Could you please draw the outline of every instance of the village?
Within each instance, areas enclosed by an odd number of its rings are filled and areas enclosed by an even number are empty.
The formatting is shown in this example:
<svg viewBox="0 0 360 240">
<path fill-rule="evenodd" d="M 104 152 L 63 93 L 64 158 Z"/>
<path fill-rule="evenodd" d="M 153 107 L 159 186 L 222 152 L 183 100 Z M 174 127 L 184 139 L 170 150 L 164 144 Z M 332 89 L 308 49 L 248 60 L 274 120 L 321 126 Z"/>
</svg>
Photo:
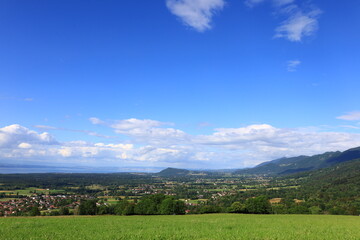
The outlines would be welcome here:
<svg viewBox="0 0 360 240">
<path fill-rule="evenodd" d="M 58 210 L 61 208 L 74 209 L 80 205 L 80 199 L 94 199 L 94 197 L 87 195 L 48 195 L 38 194 L 34 193 L 33 195 L 2 201 L 0 201 L 0 216 L 20 216 L 27 215 L 34 207 L 40 210 L 43 215 L 50 215 L 54 210 Z"/>
</svg>

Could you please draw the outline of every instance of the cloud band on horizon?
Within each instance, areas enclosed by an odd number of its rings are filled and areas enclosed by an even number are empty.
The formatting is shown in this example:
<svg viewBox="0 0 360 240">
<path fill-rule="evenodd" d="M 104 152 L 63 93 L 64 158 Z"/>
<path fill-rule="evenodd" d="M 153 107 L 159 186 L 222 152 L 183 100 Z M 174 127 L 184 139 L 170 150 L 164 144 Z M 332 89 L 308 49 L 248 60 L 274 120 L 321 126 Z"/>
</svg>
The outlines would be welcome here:
<svg viewBox="0 0 360 240">
<path fill-rule="evenodd" d="M 311 129 L 298 129 L 277 128 L 267 124 L 259 124 L 236 128 L 215 128 L 211 134 L 203 135 L 192 135 L 178 129 L 166 127 L 175 124 L 146 119 L 142 120 L 133 118 L 120 120 L 106 121 L 96 118 L 91 118 L 90 121 L 94 124 L 109 128 L 119 135 L 128 136 L 127 140 L 115 140 L 109 143 L 99 142 L 93 143 L 79 140 L 60 142 L 47 132 L 39 133 L 19 125 L 12 125 L 0 128 L 0 158 L 9 161 L 22 161 L 58 164 L 96 166 L 160 166 L 165 167 L 170 166 L 200 168 L 217 168 L 222 167 L 235 168 L 250 167 L 262 162 L 282 157 L 288 157 L 300 155 L 310 155 L 322 153 L 328 151 L 345 150 L 353 147 L 360 146 L 360 134 L 340 132 L 324 132 Z"/>
</svg>

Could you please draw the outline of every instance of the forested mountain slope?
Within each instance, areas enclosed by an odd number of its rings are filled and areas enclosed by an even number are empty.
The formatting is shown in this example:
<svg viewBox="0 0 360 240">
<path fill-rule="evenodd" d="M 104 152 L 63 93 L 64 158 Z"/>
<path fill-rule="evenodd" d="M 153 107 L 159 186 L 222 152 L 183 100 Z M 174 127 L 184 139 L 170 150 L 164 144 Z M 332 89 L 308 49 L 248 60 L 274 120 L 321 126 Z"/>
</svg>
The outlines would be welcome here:
<svg viewBox="0 0 360 240">
<path fill-rule="evenodd" d="M 238 174 L 258 174 L 279 175 L 290 174 L 308 171 L 329 167 L 333 166 L 340 163 L 350 161 L 355 159 L 360 158 L 360 147 L 340 152 L 329 152 L 312 156 L 301 156 L 289 158 L 283 158 L 263 163 L 253 168 L 247 169 L 241 169 L 235 172 Z"/>
<path fill-rule="evenodd" d="M 348 198 L 360 198 L 360 158 L 354 160 L 345 162 L 331 167 L 317 170 L 306 173 L 299 174 L 297 176 L 305 179 L 302 184 L 302 188 L 309 192 L 317 193 L 318 197 L 331 199 Z"/>
</svg>

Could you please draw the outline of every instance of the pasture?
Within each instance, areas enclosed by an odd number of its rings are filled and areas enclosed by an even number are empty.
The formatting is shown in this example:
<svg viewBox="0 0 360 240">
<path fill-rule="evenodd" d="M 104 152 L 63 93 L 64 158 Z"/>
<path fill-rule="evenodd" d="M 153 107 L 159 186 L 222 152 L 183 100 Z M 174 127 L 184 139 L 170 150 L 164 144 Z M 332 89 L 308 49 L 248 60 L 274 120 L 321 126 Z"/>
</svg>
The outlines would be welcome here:
<svg viewBox="0 0 360 240">
<path fill-rule="evenodd" d="M 240 239 L 307 239 L 360 239 L 360 217 L 354 216 L 312 215 L 251 215 L 229 214 L 210 214 L 205 215 L 164 216 L 80 216 L 58 217 L 22 217 L 0 218 L 0 233 L 1 239 L 125 239 L 181 239 L 202 240 L 219 239 L 223 240 Z"/>
</svg>

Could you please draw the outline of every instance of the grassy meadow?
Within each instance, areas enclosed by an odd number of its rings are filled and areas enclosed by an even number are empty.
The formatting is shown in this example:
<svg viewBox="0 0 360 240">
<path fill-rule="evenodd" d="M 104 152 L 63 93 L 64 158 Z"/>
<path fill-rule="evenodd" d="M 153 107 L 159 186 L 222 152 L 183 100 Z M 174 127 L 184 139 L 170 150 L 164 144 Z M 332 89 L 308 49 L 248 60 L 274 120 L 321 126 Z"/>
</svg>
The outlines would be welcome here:
<svg viewBox="0 0 360 240">
<path fill-rule="evenodd" d="M 190 239 L 194 240 L 217 239 L 225 240 L 238 239 L 317 239 L 360 239 L 360 216 L 308 215 L 250 215 L 228 214 L 211 214 L 206 215 L 164 216 L 80 216 L 58 217 L 13 217 L 0 219 L 0 239 L 7 239 L 127 239 Z"/>
</svg>

